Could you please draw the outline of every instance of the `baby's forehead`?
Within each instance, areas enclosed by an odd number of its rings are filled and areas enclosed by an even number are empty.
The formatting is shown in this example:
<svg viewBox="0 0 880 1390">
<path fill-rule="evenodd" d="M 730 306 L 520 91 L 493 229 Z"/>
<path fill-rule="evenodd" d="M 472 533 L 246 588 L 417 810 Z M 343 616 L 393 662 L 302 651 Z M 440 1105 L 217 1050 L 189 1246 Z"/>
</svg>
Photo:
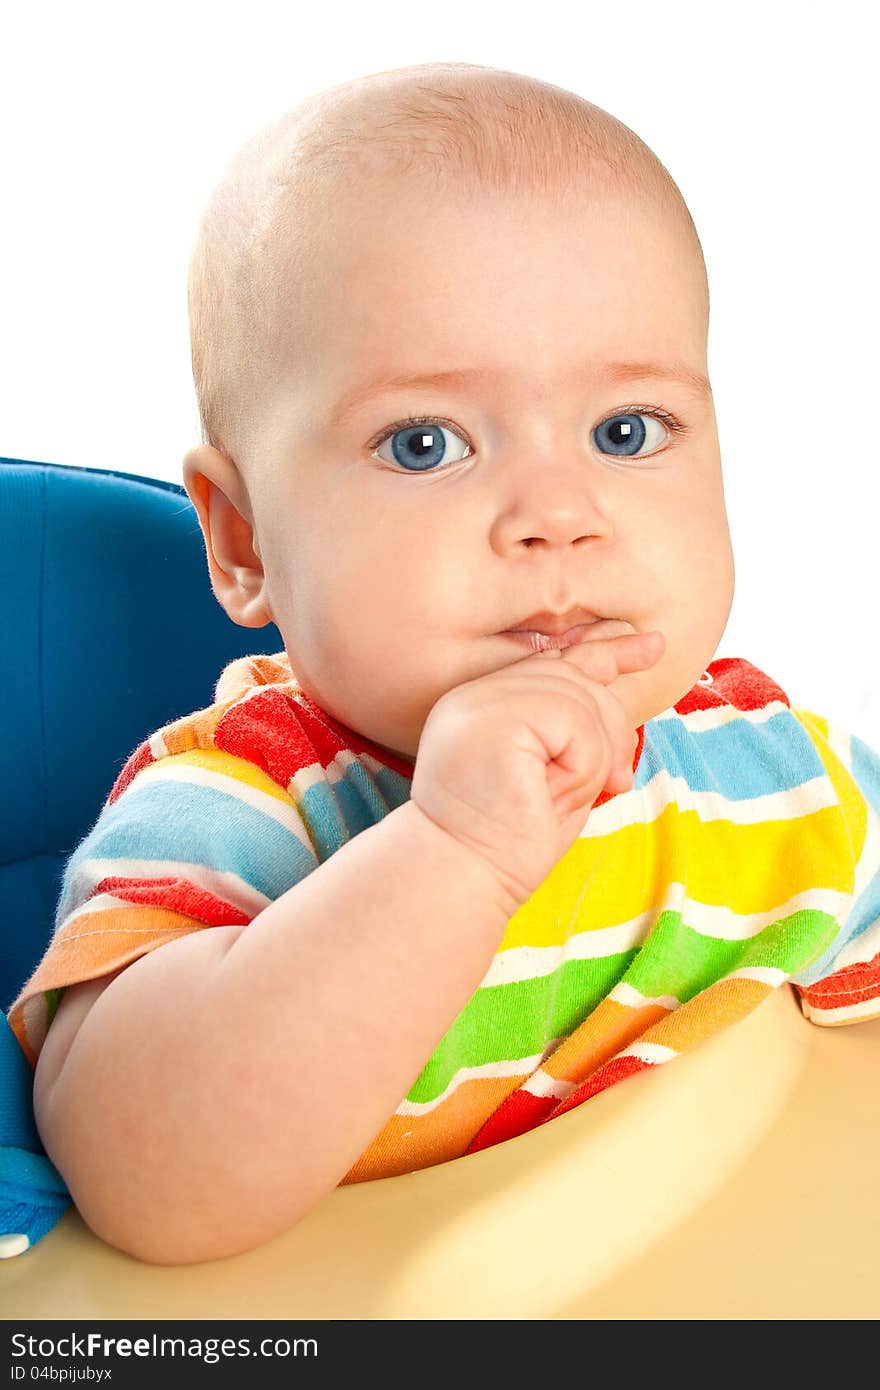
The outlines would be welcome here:
<svg viewBox="0 0 880 1390">
<path fill-rule="evenodd" d="M 594 199 L 604 187 L 630 200 L 633 220 L 652 207 L 675 221 L 705 282 L 700 241 L 677 185 L 647 145 L 621 121 L 577 94 L 525 75 L 467 64 L 438 63 L 380 73 L 316 94 L 258 133 L 235 156 L 206 206 L 190 258 L 188 296 L 194 377 L 204 437 L 233 454 L 245 423 L 266 393 L 266 375 L 273 376 L 279 333 L 289 345 L 300 329 L 298 318 L 325 291 L 327 252 L 336 244 L 345 211 L 368 207 L 385 188 L 401 201 L 401 215 L 426 219 L 448 190 L 509 210 L 517 198 L 553 206 L 590 188 Z M 504 259 L 503 219 L 499 218 L 496 255 Z"/>
</svg>

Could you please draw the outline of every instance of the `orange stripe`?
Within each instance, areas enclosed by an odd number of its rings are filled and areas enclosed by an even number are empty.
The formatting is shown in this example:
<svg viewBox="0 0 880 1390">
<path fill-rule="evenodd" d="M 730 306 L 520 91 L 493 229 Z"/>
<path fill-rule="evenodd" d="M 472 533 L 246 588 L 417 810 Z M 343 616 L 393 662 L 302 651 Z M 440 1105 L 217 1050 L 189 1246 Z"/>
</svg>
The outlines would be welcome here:
<svg viewBox="0 0 880 1390">
<path fill-rule="evenodd" d="M 693 1047 L 749 1013 L 772 992 L 773 987 L 753 979 L 740 978 L 719 981 L 700 992 L 646 1032 L 638 1041 L 657 1043 L 680 1052 Z"/>
<path fill-rule="evenodd" d="M 85 913 L 53 937 L 44 956 L 10 1007 L 7 1017 L 11 1028 L 32 1066 L 36 1066 L 39 1050 L 45 1037 L 47 1010 L 43 992 L 98 978 L 131 963 L 161 946 L 196 930 L 211 930 L 200 921 L 169 910 L 153 907 L 131 907 L 120 910 Z M 108 917 L 115 923 L 123 921 L 124 927 L 108 928 Z"/>
<path fill-rule="evenodd" d="M 583 1081 L 598 1067 L 643 1034 L 653 1024 L 667 1016 L 669 1011 L 663 1006 L 654 1004 L 634 1008 L 607 998 L 600 1002 L 588 1017 L 551 1055 L 540 1069 L 553 1078 L 577 1083 Z"/>
<path fill-rule="evenodd" d="M 208 750 L 214 747 L 214 731 L 226 709 L 222 708 L 218 711 L 217 707 L 212 707 L 207 710 L 197 712 L 161 730 L 162 738 L 169 755 L 200 748 Z"/>
<path fill-rule="evenodd" d="M 47 948 L 47 952 L 21 991 L 15 1003 L 42 991 L 67 986 L 102 975 L 194 930 L 211 930 L 198 920 L 173 911 L 152 906 L 132 907 L 83 913 L 54 937 Z M 109 927 L 110 918 L 117 925 Z"/>
<path fill-rule="evenodd" d="M 531 1073 L 525 1072 L 504 1077 L 474 1078 L 461 1084 L 446 1100 L 426 1114 L 419 1116 L 392 1116 L 378 1136 L 372 1141 L 342 1180 L 341 1185 L 408 1173 L 461 1156 L 489 1116 Z"/>
</svg>

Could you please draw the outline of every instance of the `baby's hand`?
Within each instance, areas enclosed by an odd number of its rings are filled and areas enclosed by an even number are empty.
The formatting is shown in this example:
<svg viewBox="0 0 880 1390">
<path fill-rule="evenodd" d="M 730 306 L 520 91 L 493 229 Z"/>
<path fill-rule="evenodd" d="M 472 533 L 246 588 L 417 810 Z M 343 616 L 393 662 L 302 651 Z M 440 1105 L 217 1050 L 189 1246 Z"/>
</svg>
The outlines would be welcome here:
<svg viewBox="0 0 880 1390">
<path fill-rule="evenodd" d="M 618 675 L 652 666 L 666 649 L 661 632 L 640 633 L 624 621 L 602 622 L 603 635 L 559 651 L 537 653 L 447 691 L 433 706 L 423 729 L 413 775 L 412 798 L 431 819 L 494 866 L 504 886 L 521 903 L 532 894 L 584 828 L 590 810 L 602 790 L 623 791 L 632 785 L 632 761 L 638 738 L 621 703 L 609 688 Z"/>
</svg>

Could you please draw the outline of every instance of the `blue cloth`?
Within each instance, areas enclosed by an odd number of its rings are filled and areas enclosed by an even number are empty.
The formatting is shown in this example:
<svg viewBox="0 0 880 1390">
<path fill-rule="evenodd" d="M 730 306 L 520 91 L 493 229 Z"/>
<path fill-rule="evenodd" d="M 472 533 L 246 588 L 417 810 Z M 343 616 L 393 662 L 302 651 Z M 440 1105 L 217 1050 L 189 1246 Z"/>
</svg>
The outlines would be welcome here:
<svg viewBox="0 0 880 1390">
<path fill-rule="evenodd" d="M 33 1117 L 33 1073 L 4 1015 L 0 1012 L 0 1258 L 24 1253 L 52 1229 L 71 1203 L 71 1196 L 61 1176 L 45 1153 Z"/>
</svg>

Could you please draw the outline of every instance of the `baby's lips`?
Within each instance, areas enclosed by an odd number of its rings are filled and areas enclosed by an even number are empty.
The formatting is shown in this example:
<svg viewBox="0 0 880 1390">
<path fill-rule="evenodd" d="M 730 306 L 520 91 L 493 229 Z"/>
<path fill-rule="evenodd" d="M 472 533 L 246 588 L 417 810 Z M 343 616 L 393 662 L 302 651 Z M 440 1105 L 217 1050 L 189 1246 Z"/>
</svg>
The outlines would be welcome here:
<svg viewBox="0 0 880 1390">
<path fill-rule="evenodd" d="M 606 619 L 587 625 L 583 630 L 581 641 L 589 641 L 602 639 L 617 635 L 622 635 L 627 632 L 634 633 L 638 630 L 626 620 Z"/>
</svg>

